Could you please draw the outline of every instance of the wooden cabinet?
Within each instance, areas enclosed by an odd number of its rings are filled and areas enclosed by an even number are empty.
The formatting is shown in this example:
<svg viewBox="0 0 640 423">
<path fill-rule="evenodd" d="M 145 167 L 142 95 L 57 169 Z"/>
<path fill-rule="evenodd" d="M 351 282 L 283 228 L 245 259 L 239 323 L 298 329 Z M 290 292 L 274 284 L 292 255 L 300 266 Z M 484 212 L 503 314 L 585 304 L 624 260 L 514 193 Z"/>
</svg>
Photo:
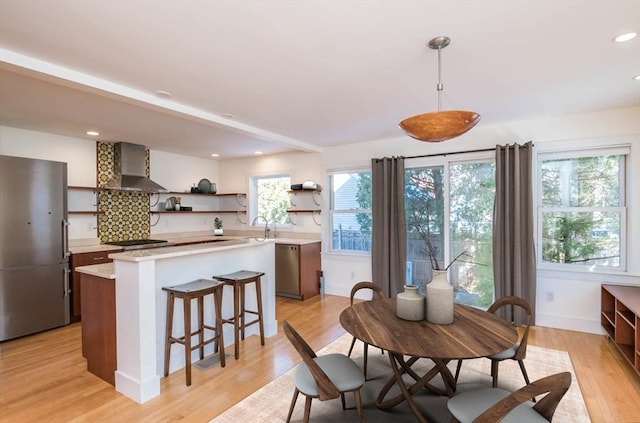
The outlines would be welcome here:
<svg viewBox="0 0 640 423">
<path fill-rule="evenodd" d="M 294 244 L 280 243 L 276 243 L 276 264 L 275 268 L 276 280 L 276 295 L 305 300 L 319 294 L 320 293 L 321 249 L 321 242 L 315 242 L 313 243 Z"/>
<path fill-rule="evenodd" d="M 601 286 L 601 323 L 610 338 L 635 370 L 640 375 L 640 287 L 613 285 L 605 285 Z"/>
<path fill-rule="evenodd" d="M 115 374 L 117 363 L 115 280 L 82 273 L 78 273 L 84 286 L 82 300 L 82 306 L 85 310 L 82 320 L 82 352 L 87 361 L 87 370 L 115 386 Z"/>
<path fill-rule="evenodd" d="M 112 260 L 107 257 L 111 253 L 121 252 L 121 249 L 114 249 L 112 250 L 86 253 L 72 254 L 70 260 L 70 265 L 72 270 L 70 283 L 71 289 L 71 299 L 70 303 L 71 309 L 71 321 L 80 321 L 82 304 L 81 299 L 81 293 L 82 291 L 80 273 L 75 270 L 78 267 L 82 266 L 106 263 L 112 262 Z"/>
</svg>

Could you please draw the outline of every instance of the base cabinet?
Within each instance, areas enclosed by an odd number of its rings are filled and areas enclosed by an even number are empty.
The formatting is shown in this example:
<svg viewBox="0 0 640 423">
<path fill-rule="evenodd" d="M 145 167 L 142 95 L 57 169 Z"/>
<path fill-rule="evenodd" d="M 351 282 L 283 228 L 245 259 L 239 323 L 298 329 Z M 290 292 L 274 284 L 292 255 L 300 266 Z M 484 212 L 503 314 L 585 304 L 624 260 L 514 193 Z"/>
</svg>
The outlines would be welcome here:
<svg viewBox="0 0 640 423">
<path fill-rule="evenodd" d="M 117 366 L 116 319 L 115 288 L 115 279 L 109 279 L 87 274 L 79 273 L 83 286 L 82 307 L 85 311 L 82 317 L 82 352 L 87 361 L 87 370 L 106 381 L 115 386 L 115 373 Z"/>
<path fill-rule="evenodd" d="M 82 303 L 81 299 L 82 295 L 82 289 L 80 273 L 75 270 L 77 267 L 98 264 L 109 263 L 113 261 L 107 257 L 112 253 L 120 252 L 122 249 L 115 249 L 106 251 L 84 253 L 72 254 L 71 256 L 70 263 L 72 271 L 70 284 L 71 288 L 71 299 L 70 303 L 71 311 L 71 320 L 76 321 L 80 320 L 82 312 Z"/>
<path fill-rule="evenodd" d="M 321 242 L 313 242 L 315 243 L 297 244 L 289 244 L 277 243 L 275 247 L 276 263 L 275 269 L 276 281 L 276 295 L 304 300 L 320 294 L 321 248 Z"/>
<path fill-rule="evenodd" d="M 607 334 L 638 374 L 640 374 L 640 287 L 613 285 L 605 285 L 601 286 L 601 323 Z"/>
</svg>

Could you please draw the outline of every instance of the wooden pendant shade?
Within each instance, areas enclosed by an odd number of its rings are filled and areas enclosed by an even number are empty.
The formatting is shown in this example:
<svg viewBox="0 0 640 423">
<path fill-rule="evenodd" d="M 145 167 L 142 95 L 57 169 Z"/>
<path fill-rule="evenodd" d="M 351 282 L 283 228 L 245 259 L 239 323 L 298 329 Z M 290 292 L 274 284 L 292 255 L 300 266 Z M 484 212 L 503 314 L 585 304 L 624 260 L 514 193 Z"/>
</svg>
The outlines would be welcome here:
<svg viewBox="0 0 640 423">
<path fill-rule="evenodd" d="M 439 111 L 417 115 L 406 119 L 400 122 L 399 126 L 406 134 L 415 139 L 428 142 L 441 142 L 461 135 L 473 128 L 480 121 L 480 114 L 469 111 Z"/>
<path fill-rule="evenodd" d="M 428 44 L 429 48 L 434 49 L 438 51 L 438 82 L 437 86 L 438 98 L 438 111 L 434 112 L 417 115 L 406 119 L 400 122 L 399 126 L 406 134 L 415 139 L 428 142 L 441 142 L 461 135 L 465 133 L 475 126 L 480 121 L 480 115 L 474 112 L 457 110 L 453 111 L 441 111 L 443 85 L 441 81 L 441 50 L 450 44 L 450 38 L 445 36 L 440 36 L 430 40 Z"/>
</svg>

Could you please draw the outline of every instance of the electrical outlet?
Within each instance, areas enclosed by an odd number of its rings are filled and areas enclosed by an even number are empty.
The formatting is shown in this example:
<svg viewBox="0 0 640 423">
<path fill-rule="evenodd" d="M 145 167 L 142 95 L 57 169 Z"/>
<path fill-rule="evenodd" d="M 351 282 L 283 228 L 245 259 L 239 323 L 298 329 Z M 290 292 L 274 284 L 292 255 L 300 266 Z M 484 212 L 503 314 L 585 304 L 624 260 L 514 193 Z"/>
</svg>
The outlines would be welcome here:
<svg viewBox="0 0 640 423">
<path fill-rule="evenodd" d="M 546 294 L 546 301 L 549 302 L 554 302 L 554 292 L 550 291 L 547 291 Z"/>
</svg>

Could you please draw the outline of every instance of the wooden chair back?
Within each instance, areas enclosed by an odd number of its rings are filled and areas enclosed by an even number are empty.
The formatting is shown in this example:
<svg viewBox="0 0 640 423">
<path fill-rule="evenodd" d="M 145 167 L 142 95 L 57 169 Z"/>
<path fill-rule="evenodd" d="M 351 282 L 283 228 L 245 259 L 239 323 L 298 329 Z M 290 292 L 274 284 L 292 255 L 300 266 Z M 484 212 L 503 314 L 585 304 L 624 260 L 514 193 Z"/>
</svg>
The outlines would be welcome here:
<svg viewBox="0 0 640 423">
<path fill-rule="evenodd" d="M 533 382 L 514 392 L 492 406 L 475 419 L 472 423 L 494 423 L 500 421 L 515 408 L 521 404 L 539 395 L 547 394 L 534 405 L 533 409 L 544 418 L 551 422 L 556 409 L 560 401 L 568 390 L 571 384 L 571 372 L 563 372 L 548 376 Z"/>
<path fill-rule="evenodd" d="M 366 289 L 369 289 L 373 291 L 373 299 L 379 299 L 387 297 L 381 287 L 372 282 L 368 281 L 363 281 L 355 284 L 352 288 L 350 296 L 350 304 L 353 305 L 355 296 L 358 291 Z"/>
<path fill-rule="evenodd" d="M 507 296 L 497 300 L 489 307 L 487 311 L 494 314 L 499 314 L 498 311 L 504 307 L 518 307 L 522 309 L 526 315 L 526 320 L 523 333 L 522 333 L 519 341 L 520 345 L 513 359 L 516 360 L 523 360 L 526 356 L 526 352 L 530 327 L 532 319 L 532 311 L 528 302 L 520 297 L 512 296 Z M 516 312 L 513 310 L 512 315 Z"/>
<path fill-rule="evenodd" d="M 340 396 L 340 393 L 324 371 L 322 370 L 314 360 L 317 356 L 313 350 L 292 326 L 285 320 L 283 323 L 283 329 L 287 337 L 301 357 L 312 375 L 318 387 L 319 393 L 319 399 L 322 401 L 336 398 Z"/>
</svg>

